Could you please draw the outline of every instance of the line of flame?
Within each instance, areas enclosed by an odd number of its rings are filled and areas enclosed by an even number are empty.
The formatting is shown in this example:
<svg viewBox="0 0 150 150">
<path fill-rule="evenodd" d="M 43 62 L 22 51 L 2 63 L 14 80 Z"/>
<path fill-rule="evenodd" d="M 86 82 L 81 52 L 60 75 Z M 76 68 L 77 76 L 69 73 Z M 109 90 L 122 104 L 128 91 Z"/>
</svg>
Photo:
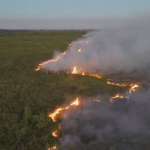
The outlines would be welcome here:
<svg viewBox="0 0 150 150">
<path fill-rule="evenodd" d="M 113 100 L 113 99 L 122 98 L 123 99 L 124 98 L 128 98 L 130 97 L 125 97 L 124 95 L 117 93 L 119 94 L 117 94 L 114 96 L 110 98 L 110 102 L 114 101 Z"/>
<path fill-rule="evenodd" d="M 55 62 L 61 59 L 62 56 L 66 55 L 66 52 L 64 52 L 62 53 L 54 59 L 51 59 L 43 62 L 39 64 L 37 68 L 34 70 L 37 71 L 41 70 L 42 67 L 47 64 L 51 62 Z"/>
<path fill-rule="evenodd" d="M 130 94 L 136 90 L 136 88 L 140 87 L 140 84 L 138 83 L 127 84 L 125 85 L 124 83 L 122 84 L 117 83 L 117 84 L 114 83 L 110 85 L 112 85 L 120 86 L 121 87 L 130 86 L 129 93 Z M 130 97 L 126 97 L 120 94 L 116 94 L 116 95 L 110 98 L 111 103 L 113 100 L 113 99 L 120 98 L 128 98 Z"/>
<path fill-rule="evenodd" d="M 53 121 L 56 122 L 56 117 L 61 111 L 65 109 L 69 109 L 70 107 L 79 105 L 79 98 L 76 98 L 73 102 L 68 105 L 69 106 L 59 108 L 57 109 L 52 113 L 48 115 L 51 119 L 52 118 Z M 58 137 L 58 131 L 57 130 L 52 133 L 52 134 L 54 137 Z M 55 146 L 51 148 L 48 148 L 48 150 L 55 150 L 58 148 Z M 59 127 L 59 129 L 60 129 L 60 128 Z"/>
<path fill-rule="evenodd" d="M 129 92 L 130 94 L 133 90 L 134 92 L 136 88 L 140 87 L 140 84 L 138 83 L 134 84 L 131 84 L 131 89 L 130 87 Z"/>
<path fill-rule="evenodd" d="M 101 75 L 96 73 L 92 73 L 78 72 L 77 70 L 77 66 L 74 66 L 73 68 L 73 72 L 72 70 L 71 74 L 79 74 L 85 76 L 83 75 L 87 75 L 95 77 L 100 79 L 101 77 Z"/>
<path fill-rule="evenodd" d="M 139 82 L 137 83 L 129 83 L 131 84 L 124 83 L 120 83 L 110 82 L 110 79 L 108 79 L 107 84 L 112 85 L 118 86 L 121 87 L 125 87 L 130 86 L 129 93 L 130 94 L 136 90 L 136 88 L 140 87 L 141 86 Z M 126 97 L 120 94 L 116 94 L 116 95 L 110 98 L 111 103 L 113 100 L 113 99 L 120 98 L 128 98 L 130 97 Z"/>
<path fill-rule="evenodd" d="M 130 84 L 122 83 L 118 83 L 107 81 L 107 84 L 111 85 L 120 86 L 118 87 L 123 87 L 130 86 Z M 108 80 L 110 80 L 109 78 Z"/>
<path fill-rule="evenodd" d="M 78 97 L 77 99 L 67 106 L 65 107 L 61 107 L 55 110 L 54 112 L 49 114 L 48 116 L 49 116 L 55 123 L 57 118 L 56 116 L 61 113 L 61 111 L 65 109 L 69 109 L 72 106 L 79 105 L 79 102 Z M 134 92 L 136 88 L 140 87 L 140 84 L 138 83 L 127 84 L 125 83 L 120 83 L 110 82 L 110 78 L 107 82 L 107 84 L 122 87 L 130 86 L 129 92 L 130 94 L 133 90 Z M 49 63 L 58 61 L 59 60 L 65 55 L 68 53 L 64 52 L 62 53 L 58 56 L 57 57 L 43 62 L 39 64 L 37 68 L 34 70 L 38 71 L 43 68 L 43 66 Z M 91 73 L 79 72 L 77 71 L 77 67 L 76 65 L 71 73 L 71 74 L 75 74 L 86 75 L 92 76 L 97 78 L 101 78 L 101 75 L 100 75 L 96 73 Z M 110 98 L 111 103 L 114 100 L 112 99 L 119 98 L 128 98 L 130 97 L 125 97 L 125 96 L 118 93 L 114 96 Z M 54 137 L 58 137 L 57 130 L 52 133 L 52 134 Z M 47 149 L 50 150 L 56 150 L 57 148 L 55 145 L 54 147 Z M 79 41 L 77 42 L 72 42 L 75 43 L 80 43 L 87 42 L 88 44 L 88 41 Z M 71 49 L 72 45 L 73 44 L 69 44 L 68 49 Z M 92 101 L 100 102 L 100 100 L 94 100 Z M 81 52 L 81 48 L 80 50 L 79 48 L 77 52 Z"/>
<path fill-rule="evenodd" d="M 55 62 L 61 59 L 62 57 L 63 56 L 68 54 L 65 52 L 62 53 L 58 56 L 55 58 L 45 61 L 40 63 L 35 70 L 36 71 L 38 71 L 42 69 L 44 65 L 45 65 L 51 62 Z M 78 42 L 73 42 L 71 45 L 71 42 L 68 46 L 68 49 L 71 49 L 72 45 L 72 44 L 77 43 L 84 43 L 84 42 L 88 43 L 88 41 L 76 41 Z M 78 52 L 81 52 L 81 49 L 79 49 Z"/>
<path fill-rule="evenodd" d="M 67 109 L 68 109 L 72 106 L 76 106 L 79 105 L 79 98 L 76 98 L 76 100 L 72 102 L 72 103 L 65 107 L 61 107 L 56 109 L 54 112 L 49 114 L 48 117 L 52 118 L 52 119 L 55 123 L 57 119 L 56 115 L 57 117 L 58 113 L 59 115 L 61 111 Z"/>
</svg>

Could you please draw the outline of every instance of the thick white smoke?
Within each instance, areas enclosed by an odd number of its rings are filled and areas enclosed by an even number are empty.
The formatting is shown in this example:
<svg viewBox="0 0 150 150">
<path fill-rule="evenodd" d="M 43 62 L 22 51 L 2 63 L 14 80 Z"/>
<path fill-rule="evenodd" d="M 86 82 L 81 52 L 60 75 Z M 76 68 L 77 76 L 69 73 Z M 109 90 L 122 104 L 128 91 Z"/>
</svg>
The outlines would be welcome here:
<svg viewBox="0 0 150 150">
<path fill-rule="evenodd" d="M 77 109 L 73 109 L 68 111 L 64 117 L 61 123 L 61 128 L 63 132 L 63 136 L 60 139 L 60 144 L 59 149 L 64 150 L 93 150 L 91 149 L 97 150 L 105 148 L 109 148 L 113 146 L 115 150 L 125 150 L 130 149 L 134 150 L 137 149 L 144 150 L 142 149 L 148 150 L 150 147 L 150 109 L 149 111 L 150 105 L 150 90 L 146 90 L 148 91 L 142 92 L 134 93 L 129 100 L 117 100 L 113 102 L 100 103 L 92 102 L 85 101 L 82 106 Z"/>
<path fill-rule="evenodd" d="M 71 49 L 67 50 L 65 55 L 58 61 L 49 63 L 43 67 L 46 69 L 53 71 L 64 71 L 71 70 L 76 65 L 79 70 L 83 70 L 89 72 L 94 71 L 104 73 L 112 73 L 120 71 L 131 72 L 136 69 L 139 72 L 146 72 L 150 73 L 150 41 L 149 43 L 150 35 L 150 23 L 142 19 L 138 19 L 120 24 L 116 24 L 116 26 L 111 26 L 104 27 L 99 30 L 93 31 L 86 34 L 82 39 L 83 42 L 81 42 L 81 39 L 72 43 Z M 55 52 L 54 57 L 58 56 L 60 54 L 57 52 Z M 82 50 L 78 53 L 79 48 Z"/>
<path fill-rule="evenodd" d="M 114 146 L 116 150 L 145 149 L 150 149 L 150 114 L 149 110 L 150 106 L 150 89 L 149 91 L 136 93 L 127 100 L 117 101 L 112 103 L 108 102 L 103 103 L 89 102 L 86 100 L 80 108 L 68 110 L 61 123 L 60 124 L 63 134 L 60 140 L 60 144 L 57 149 L 64 150 L 89 150 L 110 149 Z M 99 30 L 92 31 L 83 36 L 83 38 L 71 43 L 72 46 L 62 54 L 62 57 L 57 57 L 61 54 L 56 50 L 54 54 L 54 59 L 41 68 L 52 71 L 72 71 L 73 67 L 76 66 L 78 71 L 103 73 L 101 74 L 116 73 L 122 71 L 126 73 L 130 73 L 136 71 L 138 73 L 146 74 L 146 73 L 150 74 L 150 22 L 140 18 L 141 19 L 129 21 L 119 24 L 119 23 L 107 25 L 107 27 L 103 27 Z"/>
</svg>

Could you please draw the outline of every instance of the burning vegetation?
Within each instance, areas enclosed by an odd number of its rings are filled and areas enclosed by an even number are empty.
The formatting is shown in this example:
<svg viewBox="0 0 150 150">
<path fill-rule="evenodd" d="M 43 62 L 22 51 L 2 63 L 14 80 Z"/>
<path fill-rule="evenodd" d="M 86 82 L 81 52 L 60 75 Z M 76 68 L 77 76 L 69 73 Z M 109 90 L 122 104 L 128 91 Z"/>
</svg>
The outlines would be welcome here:
<svg viewBox="0 0 150 150">
<path fill-rule="evenodd" d="M 114 99 L 129 99 L 131 93 L 135 91 L 135 90 L 141 86 L 142 85 L 138 82 L 139 83 L 119 83 L 111 82 L 110 79 L 107 79 L 106 82 L 108 85 L 122 87 L 129 87 L 129 91 L 124 95 L 125 94 L 118 93 L 111 97 L 109 98 L 110 102 L 113 102 Z M 51 113 L 48 114 L 48 116 L 50 119 L 51 117 L 54 122 L 58 121 L 57 120 L 57 118 L 59 118 L 64 110 L 71 109 L 71 107 L 80 105 L 79 98 L 75 98 L 77 99 L 71 103 L 70 104 L 66 106 L 60 107 L 56 109 Z M 100 79 L 102 78 L 102 75 L 97 73 L 88 72 L 84 71 L 79 67 L 78 66 L 74 66 L 73 68 L 72 66 L 72 71 L 66 71 L 67 74 L 76 74 L 84 76 L 89 76 L 94 77 Z M 50 63 L 54 63 L 63 59 L 63 57 L 67 56 L 67 52 L 62 52 L 64 53 L 59 54 L 56 58 L 49 60 L 39 64 L 37 68 L 36 67 L 36 71 L 38 71 L 42 69 L 44 69 L 45 65 L 49 64 Z M 58 132 L 58 130 L 57 130 L 53 132 L 52 135 L 57 138 L 59 137 Z M 74 42 L 73 44 L 84 43 L 86 42 L 84 41 L 77 41 L 79 42 Z M 71 50 L 72 50 L 72 44 L 70 44 L 69 43 L 68 49 Z M 77 53 L 83 52 L 82 51 L 82 49 L 80 47 L 77 51 Z M 58 149 L 57 148 L 56 146 L 55 146 L 52 148 L 48 148 L 48 150 Z M 98 99 L 94 100 L 93 101 L 93 102 L 97 102 L 101 103 L 102 102 Z M 89 42 L 87 41 L 86 41 L 87 44 Z M 59 71 L 54 71 L 57 72 Z M 61 131 L 61 126 L 60 129 Z"/>
<path fill-rule="evenodd" d="M 78 106 L 80 103 L 79 98 L 76 98 L 75 100 L 68 105 L 63 107 L 60 107 L 53 111 L 55 112 L 48 114 L 49 119 L 50 118 L 52 118 L 53 121 L 56 122 L 59 115 L 59 118 L 61 113 L 61 112 L 65 110 L 72 108 L 70 107 Z M 59 137 L 58 132 L 58 130 L 57 130 L 53 132 L 52 135 L 57 138 Z M 54 147 L 50 148 L 47 149 L 49 150 L 57 149 L 57 148 L 55 145 Z M 59 129 L 61 129 L 60 127 Z"/>
<path fill-rule="evenodd" d="M 60 107 L 53 111 L 55 112 L 48 114 L 48 117 L 52 118 L 52 119 L 55 123 L 57 121 L 57 117 L 61 112 L 61 111 L 71 108 L 69 107 L 78 106 L 80 102 L 79 103 L 79 98 L 75 98 L 77 99 L 73 101 L 73 102 L 66 106 L 62 107 Z"/>
<path fill-rule="evenodd" d="M 2 65 L 0 73 L 0 85 L 1 111 L 0 116 L 1 120 L 0 129 L 0 149 L 8 150 L 33 149 L 49 150 L 60 149 L 82 150 L 93 149 L 138 149 L 137 144 L 142 149 L 149 149 L 150 129 L 149 113 L 150 89 L 142 87 L 145 82 L 149 87 L 149 81 L 150 65 L 150 57 L 149 26 L 144 27 L 144 22 L 140 21 L 140 25 L 136 20 L 136 23 L 125 27 L 108 30 L 94 31 L 90 32 L 84 36 L 84 40 L 78 40 L 69 44 L 68 49 L 64 52 L 54 51 L 54 49 L 59 49 L 63 51 L 67 48 L 67 44 L 85 34 L 85 31 L 28 31 L 28 33 L 16 33 L 21 31 L 15 31 L 15 35 L 9 31 L 1 37 L 3 41 L 0 46 L 2 50 L 0 53 L 0 60 Z M 49 56 L 51 59 L 39 64 L 36 69 L 37 72 L 33 72 L 33 67 L 42 60 L 47 60 Z M 79 101 L 67 103 L 66 101 L 76 97 L 80 97 Z M 126 74 L 119 75 L 122 70 Z M 129 148 L 130 143 L 133 143 L 132 148 Z M 140 75 L 136 79 L 136 75 Z M 54 56 L 51 55 L 54 52 Z"/>
<path fill-rule="evenodd" d="M 53 148 L 48 148 L 48 150 L 57 150 L 57 147 L 55 146 L 51 147 Z"/>
<path fill-rule="evenodd" d="M 73 71 L 70 73 L 68 74 L 77 74 L 85 76 L 86 75 L 95 77 L 100 79 L 101 77 L 101 75 L 96 73 L 86 73 L 83 71 L 79 71 L 77 70 L 77 66 L 75 66 L 74 68 L 73 66 Z"/>
<path fill-rule="evenodd" d="M 88 102 L 84 105 L 76 101 L 68 105 L 57 108 L 51 113 L 47 115 L 56 123 L 58 119 L 65 110 L 71 109 L 71 111 L 66 111 L 73 117 L 63 118 L 59 124 L 61 129 L 64 133 L 60 139 L 60 145 L 58 145 L 58 149 L 64 148 L 77 149 L 99 149 L 92 146 L 93 142 L 98 143 L 106 141 L 112 141 L 122 137 L 129 138 L 133 140 L 135 135 L 142 136 L 148 135 L 145 129 L 149 130 L 148 123 L 142 115 L 147 113 L 147 106 L 143 103 L 145 110 L 141 108 L 141 115 L 137 111 L 141 103 L 138 97 L 134 95 L 135 90 L 142 95 L 138 90 L 142 85 L 141 80 L 135 80 L 131 78 L 121 82 L 114 81 L 111 75 L 116 74 L 122 71 L 125 75 L 134 72 L 134 76 L 138 74 L 149 74 L 149 59 L 150 53 L 149 49 L 150 45 L 147 37 L 149 37 L 149 27 L 147 23 L 142 27 L 137 25 L 133 31 L 134 24 L 133 27 L 129 25 L 118 29 L 112 28 L 107 30 L 103 29 L 98 32 L 96 31 L 90 32 L 84 36 L 84 40 L 79 40 L 71 43 L 66 51 L 62 53 L 56 52 L 54 54 L 54 58 L 38 65 L 35 71 L 43 70 L 48 71 L 52 71 L 56 73 L 66 73 L 70 78 L 75 78 L 83 76 L 89 79 L 95 79 L 95 87 L 100 91 L 95 92 L 94 94 L 100 95 L 104 88 L 105 92 L 104 83 L 99 90 L 99 87 L 96 82 L 102 81 L 110 88 L 118 87 L 119 90 L 109 95 L 108 101 L 104 104 L 102 99 L 92 99 L 90 105 Z M 76 106 L 77 113 L 72 113 L 72 106 L 82 105 L 82 111 Z M 86 84 L 92 87 L 92 85 L 89 80 L 79 88 L 83 92 Z M 73 94 L 78 88 L 78 84 L 74 83 L 72 88 Z M 53 131 L 52 135 L 57 138 L 59 137 L 57 131 Z M 73 80 L 67 83 L 71 84 L 75 81 Z M 83 130 L 79 126 L 83 125 Z M 130 131 L 129 135 L 125 134 Z M 69 125 L 65 123 L 69 121 Z M 79 99 L 83 102 L 85 100 Z M 149 94 L 145 94 L 149 97 Z"/>
</svg>

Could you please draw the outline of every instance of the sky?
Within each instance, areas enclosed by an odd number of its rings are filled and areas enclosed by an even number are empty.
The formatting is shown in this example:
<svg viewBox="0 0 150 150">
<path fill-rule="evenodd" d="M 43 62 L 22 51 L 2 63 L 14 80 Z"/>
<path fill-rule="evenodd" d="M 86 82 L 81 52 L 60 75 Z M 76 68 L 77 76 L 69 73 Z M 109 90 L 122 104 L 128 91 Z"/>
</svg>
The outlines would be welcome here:
<svg viewBox="0 0 150 150">
<path fill-rule="evenodd" d="M 3 21 L 7 19 L 9 20 L 9 24 L 13 20 L 37 20 L 64 19 L 91 19 L 100 18 L 121 17 L 126 17 L 135 16 L 141 14 L 148 14 L 150 11 L 150 1 L 148 0 L 0 0 L 0 21 L 3 26 L 4 27 L 6 23 L 4 25 Z M 0 25 L 1 29 L 2 25 Z"/>
</svg>

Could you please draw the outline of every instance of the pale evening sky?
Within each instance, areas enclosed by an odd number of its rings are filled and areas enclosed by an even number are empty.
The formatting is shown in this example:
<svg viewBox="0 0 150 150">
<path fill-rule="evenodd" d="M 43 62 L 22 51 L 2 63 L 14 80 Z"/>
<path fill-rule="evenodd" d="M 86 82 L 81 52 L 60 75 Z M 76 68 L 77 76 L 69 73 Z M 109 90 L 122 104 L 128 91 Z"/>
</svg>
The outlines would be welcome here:
<svg viewBox="0 0 150 150">
<path fill-rule="evenodd" d="M 144 14 L 150 14 L 150 0 L 0 0 L 0 28 L 26 28 L 31 27 L 31 25 L 27 25 L 29 21 L 28 20 L 32 21 L 35 20 L 41 23 L 43 22 L 41 20 L 45 21 L 45 23 L 48 28 L 49 23 L 45 20 L 60 20 L 58 21 L 65 19 L 69 21 L 70 20 L 86 19 L 107 18 L 116 17 L 123 18 Z M 16 25 L 16 22 L 13 21 L 20 21 L 20 23 Z M 34 22 L 35 23 L 32 23 L 32 28 L 34 28 L 34 24 L 38 24 Z M 24 24 L 22 21 L 26 21 L 26 27 Z"/>
</svg>

